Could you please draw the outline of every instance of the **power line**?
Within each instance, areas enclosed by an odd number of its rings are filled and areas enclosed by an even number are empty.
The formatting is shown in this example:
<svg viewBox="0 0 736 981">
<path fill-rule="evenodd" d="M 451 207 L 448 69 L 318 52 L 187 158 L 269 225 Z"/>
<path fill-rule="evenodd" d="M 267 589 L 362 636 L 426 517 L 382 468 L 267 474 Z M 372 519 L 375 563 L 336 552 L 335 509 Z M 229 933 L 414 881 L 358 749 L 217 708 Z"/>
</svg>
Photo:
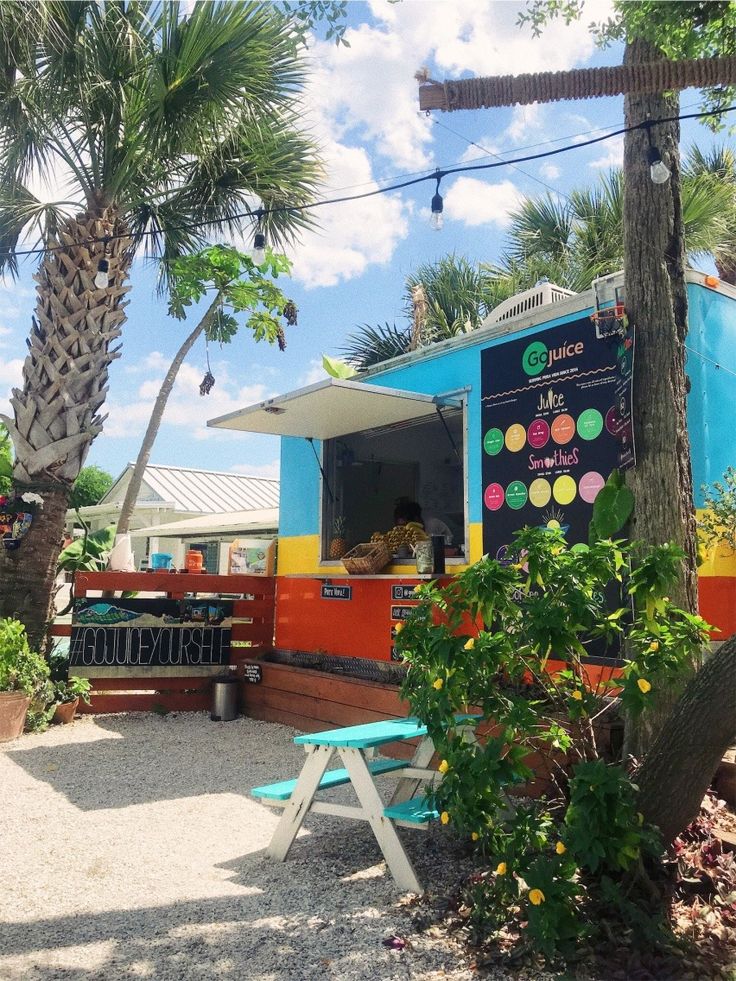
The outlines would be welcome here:
<svg viewBox="0 0 736 981">
<path fill-rule="evenodd" d="M 485 164 L 472 164 L 441 169 L 437 168 L 434 172 L 355 195 L 346 195 L 303 204 L 261 208 L 231 215 L 218 219 L 208 219 L 172 226 L 170 231 L 187 231 L 220 225 L 242 219 L 260 220 L 267 215 L 312 211 L 317 208 L 364 199 L 414 186 L 429 181 L 436 181 L 438 186 L 443 178 L 457 174 L 490 170 L 554 156 L 600 143 L 613 137 L 644 129 L 660 124 L 688 119 L 720 115 L 736 110 L 736 105 L 719 109 L 646 120 L 633 126 L 622 128 L 588 140 L 508 160 L 503 159 Z M 92 237 L 66 245 L 15 251 L 11 250 L 0 250 L 0 258 L 40 255 L 86 245 L 105 243 L 118 239 L 131 237 L 130 233 L 118 233 L 113 235 Z M 140 232 L 138 238 L 160 235 L 162 230 Z"/>
<path fill-rule="evenodd" d="M 730 375 L 736 377 L 736 371 L 735 371 L 704 355 L 700 352 L 686 345 L 684 346 L 689 353 L 698 357 L 702 360 L 712 365 L 717 369 L 725 372 Z"/>
</svg>

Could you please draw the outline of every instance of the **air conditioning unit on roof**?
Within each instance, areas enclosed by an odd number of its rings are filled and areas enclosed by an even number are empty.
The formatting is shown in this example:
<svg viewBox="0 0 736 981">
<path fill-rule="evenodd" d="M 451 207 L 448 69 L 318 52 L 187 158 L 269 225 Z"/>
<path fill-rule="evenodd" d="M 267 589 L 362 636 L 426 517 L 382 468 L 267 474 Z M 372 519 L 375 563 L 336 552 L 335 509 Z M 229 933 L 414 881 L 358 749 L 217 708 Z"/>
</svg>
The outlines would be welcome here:
<svg viewBox="0 0 736 981">
<path fill-rule="evenodd" d="M 572 291 L 566 289 L 549 282 L 541 282 L 532 288 L 515 295 L 504 301 L 491 311 L 487 320 L 485 321 L 486 325 L 498 323 L 536 312 L 540 308 L 563 300 L 576 294 Z"/>
</svg>

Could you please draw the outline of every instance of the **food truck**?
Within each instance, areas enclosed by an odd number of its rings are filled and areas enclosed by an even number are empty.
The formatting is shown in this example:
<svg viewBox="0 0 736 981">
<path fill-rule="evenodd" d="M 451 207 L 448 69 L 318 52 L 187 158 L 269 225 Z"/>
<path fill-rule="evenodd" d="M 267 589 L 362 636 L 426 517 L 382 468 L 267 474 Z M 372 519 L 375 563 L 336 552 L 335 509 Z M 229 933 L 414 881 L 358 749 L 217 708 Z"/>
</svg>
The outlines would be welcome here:
<svg viewBox="0 0 736 981">
<path fill-rule="evenodd" d="M 444 549 L 445 575 L 452 575 L 487 554 L 503 560 L 513 532 L 526 524 L 562 528 L 570 542 L 585 541 L 594 499 L 612 470 L 635 466 L 632 424 L 631 381 L 635 355 L 635 333 L 623 314 L 623 274 L 615 274 L 578 295 L 545 282 L 504 302 L 478 329 L 387 361 L 348 380 L 332 378 L 209 421 L 211 427 L 281 435 L 281 496 L 276 580 L 275 649 L 391 662 L 396 626 L 414 606 L 413 587 L 420 581 L 414 557 L 397 552 L 387 566 L 370 575 L 349 575 L 334 553 L 335 528 L 354 546 L 392 528 L 395 502 L 401 498 L 419 502 L 425 516 L 440 519 L 449 530 Z M 691 384 L 688 413 L 696 507 L 703 507 L 703 485 L 710 485 L 736 463 L 735 414 L 736 289 L 709 275 L 687 272 L 689 307 L 687 369 Z M 712 550 L 699 570 L 701 613 L 726 636 L 736 630 L 736 556 L 724 543 Z"/>
</svg>

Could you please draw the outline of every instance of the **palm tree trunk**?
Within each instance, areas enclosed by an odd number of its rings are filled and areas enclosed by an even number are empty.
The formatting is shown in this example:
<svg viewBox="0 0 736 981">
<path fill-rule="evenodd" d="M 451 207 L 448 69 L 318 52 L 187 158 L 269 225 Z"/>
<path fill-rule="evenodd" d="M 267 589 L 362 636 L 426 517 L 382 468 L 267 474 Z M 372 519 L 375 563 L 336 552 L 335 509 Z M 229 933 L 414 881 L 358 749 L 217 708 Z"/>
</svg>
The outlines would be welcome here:
<svg viewBox="0 0 736 981">
<path fill-rule="evenodd" d="M 198 324 L 180 347 L 168 370 L 156 399 L 137 459 L 127 487 L 117 526 L 117 535 L 127 534 L 130 522 L 153 446 L 157 436 L 167 403 L 179 371 L 187 355 L 198 338 L 209 326 L 220 304 L 220 292 L 214 300 Z"/>
<path fill-rule="evenodd" d="M 684 243 L 680 188 L 679 123 L 675 121 L 651 126 L 651 140 L 672 172 L 666 184 L 655 184 L 649 176 L 649 139 L 645 128 L 626 133 L 624 145 L 624 259 L 626 307 L 637 333 L 634 381 L 634 419 L 637 465 L 627 473 L 627 482 L 635 496 L 635 509 L 631 524 L 631 538 L 650 544 L 675 542 L 687 555 L 680 580 L 671 597 L 685 610 L 697 612 L 696 540 L 690 453 L 686 417 L 685 341 L 687 330 L 687 304 Z M 627 727 L 626 749 L 637 757 L 643 755 L 673 706 L 676 695 L 663 691 L 651 709 Z M 677 97 L 656 93 L 625 96 L 625 123 L 628 128 L 655 119 L 677 115 Z M 637 40 L 626 44 L 625 64 L 636 65 L 654 61 L 662 55 L 645 41 Z"/>
<path fill-rule="evenodd" d="M 662 833 L 664 845 L 669 845 L 697 814 L 702 800 L 723 755 L 736 736 L 736 635 L 732 635 L 707 661 L 687 687 L 672 713 L 659 733 L 636 778 L 639 789 L 639 806 L 646 820 L 658 826 Z"/>
<path fill-rule="evenodd" d="M 110 346 L 120 335 L 125 316 L 125 285 L 131 262 L 128 238 L 115 238 L 106 243 L 89 241 L 124 232 L 114 210 L 102 207 L 67 220 L 59 230 L 58 241 L 52 240 L 36 276 L 37 300 L 23 373 L 23 389 L 14 389 L 11 401 L 15 418 L 0 416 L 10 432 L 15 448 L 13 483 L 16 494 L 31 490 L 43 496 L 44 505 L 17 551 L 0 551 L 0 617 L 15 616 L 25 623 L 31 645 L 43 650 L 48 627 L 53 615 L 53 583 L 71 486 L 83 464 L 92 441 L 101 432 L 104 419 L 98 413 L 107 395 L 108 366 L 121 350 Z M 108 286 L 100 290 L 93 284 L 101 258 L 109 261 Z"/>
</svg>

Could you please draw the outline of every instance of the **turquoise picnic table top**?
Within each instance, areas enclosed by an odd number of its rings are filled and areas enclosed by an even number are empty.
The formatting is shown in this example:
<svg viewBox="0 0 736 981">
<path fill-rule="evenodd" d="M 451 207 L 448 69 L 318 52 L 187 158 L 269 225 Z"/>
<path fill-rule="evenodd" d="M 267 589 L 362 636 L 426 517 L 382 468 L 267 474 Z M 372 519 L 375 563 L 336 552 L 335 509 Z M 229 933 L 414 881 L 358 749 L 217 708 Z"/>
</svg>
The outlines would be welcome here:
<svg viewBox="0 0 736 981">
<path fill-rule="evenodd" d="M 375 747 L 392 742 L 424 737 L 427 733 L 427 726 L 414 716 L 401 719 L 392 719 L 315 733 L 306 734 L 294 738 L 294 743 L 301 745 L 315 745 L 363 749 Z M 474 715 L 455 716 L 457 722 L 477 720 L 481 717 Z"/>
</svg>

